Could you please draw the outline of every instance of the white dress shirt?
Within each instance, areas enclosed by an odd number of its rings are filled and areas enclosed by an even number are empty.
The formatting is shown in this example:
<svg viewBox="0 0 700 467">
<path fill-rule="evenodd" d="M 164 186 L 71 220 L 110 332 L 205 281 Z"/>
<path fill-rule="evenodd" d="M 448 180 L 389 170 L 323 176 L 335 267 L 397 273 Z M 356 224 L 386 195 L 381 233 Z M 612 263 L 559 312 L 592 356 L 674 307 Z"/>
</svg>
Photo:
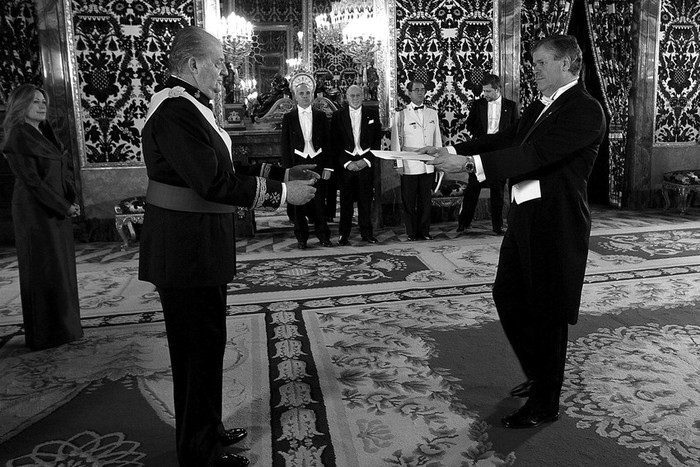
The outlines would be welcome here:
<svg viewBox="0 0 700 467">
<path fill-rule="evenodd" d="M 489 101 L 487 104 L 487 117 L 488 123 L 487 134 L 493 134 L 499 132 L 499 126 L 501 113 L 502 101 L 502 96 L 499 97 L 493 101 Z"/>
<path fill-rule="evenodd" d="M 304 108 L 298 106 L 299 119 L 305 143 L 303 152 L 305 157 L 314 157 L 316 154 L 312 141 L 313 134 L 312 133 L 312 125 L 313 119 L 311 106 Z"/>
</svg>

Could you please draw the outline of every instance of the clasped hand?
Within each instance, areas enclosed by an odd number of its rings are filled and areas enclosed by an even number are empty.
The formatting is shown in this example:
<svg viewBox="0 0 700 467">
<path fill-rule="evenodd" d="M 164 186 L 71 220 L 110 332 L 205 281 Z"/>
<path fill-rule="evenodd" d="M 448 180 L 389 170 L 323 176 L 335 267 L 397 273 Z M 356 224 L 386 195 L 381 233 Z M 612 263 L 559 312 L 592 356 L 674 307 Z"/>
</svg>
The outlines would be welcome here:
<svg viewBox="0 0 700 467">
<path fill-rule="evenodd" d="M 434 159 L 425 163 L 428 165 L 432 165 L 438 170 L 448 173 L 473 172 L 474 170 L 474 162 L 472 156 L 464 156 L 449 153 L 446 147 L 437 148 L 432 146 L 427 146 L 418 150 L 417 152 L 422 154 L 435 155 Z"/>
</svg>

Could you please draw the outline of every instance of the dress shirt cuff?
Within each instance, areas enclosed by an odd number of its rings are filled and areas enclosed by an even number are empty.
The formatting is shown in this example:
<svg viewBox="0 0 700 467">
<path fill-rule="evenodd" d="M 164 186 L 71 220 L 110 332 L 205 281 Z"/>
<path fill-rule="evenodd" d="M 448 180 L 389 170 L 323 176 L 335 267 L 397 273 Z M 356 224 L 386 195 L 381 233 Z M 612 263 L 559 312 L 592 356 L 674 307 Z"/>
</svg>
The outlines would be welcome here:
<svg viewBox="0 0 700 467">
<path fill-rule="evenodd" d="M 282 192 L 281 196 L 280 205 L 278 209 L 281 209 L 286 204 L 287 190 L 286 183 L 282 183 Z"/>
<path fill-rule="evenodd" d="M 475 168 L 475 173 L 477 177 L 477 179 L 480 183 L 486 180 L 486 177 L 484 173 L 483 164 L 479 155 L 475 155 L 471 157 L 473 157 Z"/>
<path fill-rule="evenodd" d="M 367 164 L 368 167 L 372 167 L 371 163 L 367 158 L 363 158 L 363 159 Z"/>
<path fill-rule="evenodd" d="M 343 166 L 346 170 L 348 166 L 348 165 L 353 161 L 350 161 L 346 162 Z"/>
</svg>

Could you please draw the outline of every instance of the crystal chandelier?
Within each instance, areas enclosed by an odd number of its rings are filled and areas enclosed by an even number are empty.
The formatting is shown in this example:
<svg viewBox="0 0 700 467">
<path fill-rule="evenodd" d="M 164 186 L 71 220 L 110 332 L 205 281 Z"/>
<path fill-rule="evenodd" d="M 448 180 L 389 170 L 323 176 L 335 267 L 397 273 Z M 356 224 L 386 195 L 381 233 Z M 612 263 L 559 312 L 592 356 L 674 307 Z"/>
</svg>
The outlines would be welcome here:
<svg viewBox="0 0 700 467">
<path fill-rule="evenodd" d="M 337 48 L 352 58 L 353 61 L 359 65 L 362 76 L 360 84 L 366 83 L 367 79 L 366 75 L 368 66 L 374 59 L 374 55 L 380 48 L 382 31 L 386 30 L 386 26 L 376 14 L 372 0 L 346 0 L 332 2 L 330 13 L 318 15 L 315 19 L 316 25 L 316 38 L 319 43 Z"/>
<path fill-rule="evenodd" d="M 225 56 L 227 60 L 231 65 L 234 70 L 240 66 L 252 50 L 253 40 L 253 25 L 246 19 L 233 13 L 226 17 L 221 19 L 219 34 L 223 47 Z"/>
</svg>

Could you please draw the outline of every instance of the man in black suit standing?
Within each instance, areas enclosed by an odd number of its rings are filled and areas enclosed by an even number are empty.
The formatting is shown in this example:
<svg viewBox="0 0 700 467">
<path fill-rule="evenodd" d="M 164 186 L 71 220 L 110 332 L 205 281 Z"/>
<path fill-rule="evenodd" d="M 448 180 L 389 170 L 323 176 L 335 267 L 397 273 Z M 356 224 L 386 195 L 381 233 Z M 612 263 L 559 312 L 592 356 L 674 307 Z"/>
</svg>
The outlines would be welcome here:
<svg viewBox="0 0 700 467">
<path fill-rule="evenodd" d="M 424 152 L 441 154 L 429 163 L 446 172 L 475 171 L 479 179 L 510 179 L 513 201 L 508 218 L 508 226 L 501 247 L 493 294 L 500 321 L 527 378 L 526 382 L 510 390 L 513 397 L 529 397 L 523 406 L 502 420 L 506 428 L 530 428 L 558 419 L 560 391 L 563 383 L 569 325 L 577 323 L 587 259 L 591 223 L 587 197 L 587 183 L 606 128 L 605 116 L 600 105 L 578 81 L 582 60 L 581 50 L 573 36 L 551 36 L 535 44 L 532 54 L 535 78 L 542 97 L 527 108 L 518 123 L 500 132 L 460 144 L 446 151 L 425 147 Z"/>
<path fill-rule="evenodd" d="M 330 148 L 328 140 L 329 129 L 328 120 L 325 113 L 312 107 L 313 95 L 313 90 L 307 83 L 301 83 L 293 90 L 297 104 L 295 108 L 284 115 L 282 122 L 282 137 L 281 146 L 283 167 L 291 167 L 301 164 L 312 164 L 316 167 L 316 171 L 322 175 L 316 186 L 316 194 L 310 202 L 302 206 L 293 206 L 294 224 L 294 230 L 299 249 L 306 249 L 309 232 L 308 219 L 314 222 L 316 235 L 322 246 L 329 247 L 334 246 L 330 241 L 330 231 L 327 223 L 325 203 L 326 195 L 326 185 L 332 171 Z"/>
<path fill-rule="evenodd" d="M 310 175 L 309 167 L 296 167 L 288 171 L 266 164 L 246 166 L 231 163 L 231 137 L 218 126 L 210 102 L 222 89 L 222 78 L 228 75 L 221 43 L 204 29 L 186 26 L 177 33 L 170 50 L 170 75 L 163 89 L 153 95 L 142 134 L 142 144 L 148 179 L 147 200 L 140 244 L 139 279 L 153 283 L 159 295 L 163 311 L 172 371 L 176 428 L 177 457 L 181 467 L 246 467 L 249 462 L 244 456 L 223 453 L 223 448 L 245 438 L 246 430 L 239 428 L 225 430 L 222 423 L 222 392 L 223 360 L 226 343 L 226 285 L 235 275 L 234 206 L 275 209 L 285 203 L 304 204 L 312 198 L 315 191 L 312 180 L 282 182 Z"/>
<path fill-rule="evenodd" d="M 493 134 L 508 127 L 518 119 L 518 110 L 515 102 L 501 96 L 501 80 L 496 74 L 486 74 L 482 80 L 482 97 L 474 102 L 466 122 L 466 127 L 474 139 L 487 134 Z M 503 202 L 505 180 L 488 180 L 479 184 L 475 174 L 471 173 L 468 177 L 468 184 L 464 194 L 462 208 L 458 220 L 458 233 L 469 227 L 473 219 L 481 189 L 485 187 L 490 187 L 490 199 L 491 217 L 493 230 L 498 236 L 503 234 L 502 224 Z"/>
<path fill-rule="evenodd" d="M 340 205 L 339 246 L 350 245 L 348 238 L 351 230 L 355 200 L 358 206 L 358 223 L 362 240 L 371 243 L 377 243 L 371 221 L 371 206 L 374 190 L 374 170 L 375 158 L 371 150 L 379 150 L 381 142 L 381 126 L 378 109 L 362 105 L 363 99 L 363 89 L 356 85 L 351 85 L 346 92 L 348 106 L 335 112 L 332 117 L 331 128 L 334 143 L 334 154 L 337 167 L 340 172 Z"/>
</svg>

